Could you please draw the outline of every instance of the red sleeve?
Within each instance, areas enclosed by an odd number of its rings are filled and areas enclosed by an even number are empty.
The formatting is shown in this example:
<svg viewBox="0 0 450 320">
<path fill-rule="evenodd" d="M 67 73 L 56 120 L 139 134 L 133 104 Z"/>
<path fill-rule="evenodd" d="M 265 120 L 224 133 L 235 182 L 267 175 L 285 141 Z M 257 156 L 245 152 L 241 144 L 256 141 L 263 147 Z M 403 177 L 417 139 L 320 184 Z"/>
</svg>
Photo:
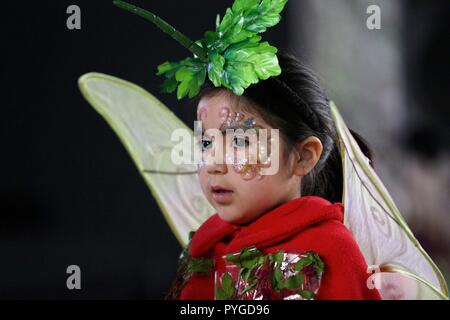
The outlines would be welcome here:
<svg viewBox="0 0 450 320">
<path fill-rule="evenodd" d="M 300 234 L 295 241 L 305 249 L 317 252 L 322 259 L 325 266 L 321 285 L 317 297 L 318 300 L 366 300 L 381 299 L 378 290 L 367 288 L 367 279 L 371 275 L 367 273 L 367 265 L 364 257 L 348 229 L 340 222 L 333 220 L 309 228 Z"/>
</svg>

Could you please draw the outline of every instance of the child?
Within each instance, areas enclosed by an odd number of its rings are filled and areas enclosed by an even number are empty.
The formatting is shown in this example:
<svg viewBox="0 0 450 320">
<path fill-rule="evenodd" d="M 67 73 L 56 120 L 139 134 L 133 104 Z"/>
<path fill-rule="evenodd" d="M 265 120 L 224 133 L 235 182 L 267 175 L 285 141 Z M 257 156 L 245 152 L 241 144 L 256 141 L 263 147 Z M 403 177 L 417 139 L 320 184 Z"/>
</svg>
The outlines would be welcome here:
<svg viewBox="0 0 450 320">
<path fill-rule="evenodd" d="M 182 261 L 176 284 L 182 288 L 173 288 L 171 297 L 183 299 L 213 299 L 215 295 L 215 275 L 224 273 L 226 260 L 222 256 L 239 253 L 247 247 L 254 247 L 261 252 L 262 256 L 283 250 L 287 255 L 300 255 L 310 251 L 316 253 L 324 265 L 322 278 L 316 299 L 380 299 L 378 291 L 367 287 L 367 264 L 352 236 L 343 224 L 342 205 L 336 201 L 340 198 L 342 177 L 335 131 L 327 98 L 314 75 L 292 56 L 279 54 L 282 73 L 275 79 L 263 81 L 251 87 L 240 98 L 224 88 L 209 88 L 200 93 L 198 113 L 204 129 L 231 127 L 225 119 L 239 119 L 230 125 L 243 124 L 247 119 L 260 128 L 279 128 L 281 137 L 279 169 L 277 174 L 257 177 L 259 169 L 257 164 L 244 166 L 214 162 L 199 168 L 199 180 L 204 194 L 218 212 L 201 225 L 193 237 L 188 250 L 190 256 L 183 259 L 211 259 L 211 269 L 186 275 L 187 263 Z M 204 153 L 212 152 L 214 141 L 205 136 L 202 141 Z M 308 119 L 305 113 L 305 104 L 317 115 L 317 122 Z M 235 135 L 233 143 L 239 138 L 245 141 L 238 146 L 249 149 L 249 140 Z M 269 292 L 267 298 L 275 294 L 282 294 L 282 289 L 277 292 Z M 189 278 L 182 284 L 182 277 Z M 263 295 L 260 291 L 253 295 Z"/>
<path fill-rule="evenodd" d="M 81 90 L 86 98 L 118 134 L 148 185 L 174 233 L 185 248 L 180 259 L 176 279 L 167 297 L 171 299 L 381 299 L 448 299 L 448 290 L 442 274 L 417 241 L 371 166 L 371 152 L 359 136 L 347 128 L 336 107 L 328 100 L 315 76 L 293 56 L 278 53 L 276 48 L 261 40 L 260 34 L 280 21 L 280 14 L 288 0 L 236 0 L 213 31 L 206 32 L 204 38 L 194 42 L 152 13 L 121 1 L 113 2 L 119 7 L 139 15 L 155 24 L 194 55 L 178 62 L 165 62 L 158 67 L 159 74 L 167 78 L 162 87 L 164 92 L 177 92 L 178 99 L 200 95 L 197 111 L 202 130 L 200 142 L 202 159 L 197 169 L 191 164 L 176 164 L 170 156 L 176 148 L 170 134 L 186 126 L 156 98 L 136 85 L 107 75 L 93 73 L 82 76 L 79 81 Z M 187 233 L 196 229 L 187 245 Z"/>
</svg>

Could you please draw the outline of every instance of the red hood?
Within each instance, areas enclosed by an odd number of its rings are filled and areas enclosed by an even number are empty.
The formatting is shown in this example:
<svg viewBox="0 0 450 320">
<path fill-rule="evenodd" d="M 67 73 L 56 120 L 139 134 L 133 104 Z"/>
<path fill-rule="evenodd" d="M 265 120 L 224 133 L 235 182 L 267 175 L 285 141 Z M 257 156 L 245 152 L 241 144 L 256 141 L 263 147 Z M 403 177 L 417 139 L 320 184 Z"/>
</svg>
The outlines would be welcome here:
<svg viewBox="0 0 450 320">
<path fill-rule="evenodd" d="M 216 244 L 228 236 L 234 235 L 233 240 L 226 246 L 229 253 L 238 251 L 245 247 L 255 245 L 259 250 L 276 244 L 290 238 L 304 229 L 313 225 L 327 220 L 334 219 L 342 222 L 343 218 L 343 208 L 341 203 L 332 204 L 328 200 L 315 196 L 303 196 L 290 201 L 270 211 L 250 224 L 245 226 L 235 225 L 224 221 L 219 217 L 217 213 L 204 222 L 194 236 L 191 242 L 190 252 L 193 257 L 199 257 L 203 256 L 213 249 Z"/>
</svg>

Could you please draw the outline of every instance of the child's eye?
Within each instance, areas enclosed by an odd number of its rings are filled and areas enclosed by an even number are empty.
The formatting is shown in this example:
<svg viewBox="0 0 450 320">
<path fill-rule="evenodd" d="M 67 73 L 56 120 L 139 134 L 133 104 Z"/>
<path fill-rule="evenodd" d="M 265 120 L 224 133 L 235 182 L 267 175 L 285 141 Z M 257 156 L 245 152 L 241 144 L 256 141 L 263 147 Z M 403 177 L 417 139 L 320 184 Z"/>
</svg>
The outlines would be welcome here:
<svg viewBox="0 0 450 320">
<path fill-rule="evenodd" d="M 245 137 L 239 137 L 237 136 L 233 138 L 233 146 L 240 148 L 247 147 L 249 146 L 249 142 L 247 138 Z"/>
<path fill-rule="evenodd" d="M 205 150 L 209 149 L 212 145 L 212 141 L 206 140 L 201 140 L 199 143 L 203 150 Z"/>
</svg>

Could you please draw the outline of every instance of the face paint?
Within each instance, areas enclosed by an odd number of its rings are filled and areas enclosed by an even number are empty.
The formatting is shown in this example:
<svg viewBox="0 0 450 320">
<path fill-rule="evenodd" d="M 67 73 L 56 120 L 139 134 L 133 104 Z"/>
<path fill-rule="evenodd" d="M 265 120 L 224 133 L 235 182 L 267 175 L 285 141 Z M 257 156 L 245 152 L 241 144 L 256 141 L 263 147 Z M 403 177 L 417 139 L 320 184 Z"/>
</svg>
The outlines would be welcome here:
<svg viewBox="0 0 450 320">
<path fill-rule="evenodd" d="M 270 164 L 270 158 L 266 158 L 266 148 L 257 138 L 258 144 L 258 151 L 260 159 L 267 159 L 262 163 L 258 161 L 251 164 L 249 159 L 245 157 L 244 158 L 235 160 L 232 156 L 226 153 L 227 163 L 231 163 L 233 168 L 235 172 L 241 175 L 243 179 L 248 181 L 258 177 L 258 180 L 262 179 L 261 169 Z M 229 128 L 232 129 L 241 128 L 245 130 L 251 129 L 255 129 L 258 135 L 258 128 L 256 127 L 256 123 L 252 117 L 246 118 L 243 114 L 238 112 L 228 113 L 228 114 L 220 129 L 222 131 L 223 131 Z M 225 111 L 224 113 L 220 115 L 225 115 Z"/>
<path fill-rule="evenodd" d="M 222 121 L 223 119 L 220 129 L 222 131 L 229 129 L 241 128 L 245 130 L 250 129 L 256 129 L 256 123 L 252 117 L 245 119 L 245 115 L 241 113 L 237 112 L 229 112 L 229 108 L 224 108 L 222 109 L 220 115 Z"/>
<path fill-rule="evenodd" d="M 198 121 L 200 121 L 204 122 L 206 120 L 207 116 L 207 109 L 206 107 L 202 107 L 198 109 L 197 113 L 197 117 Z"/>
<path fill-rule="evenodd" d="M 222 107 L 219 112 L 219 118 L 222 123 L 222 127 L 223 126 L 225 122 L 226 122 L 228 118 L 230 113 L 230 109 L 227 107 Z"/>
<path fill-rule="evenodd" d="M 248 181 L 257 177 L 259 181 L 262 178 L 261 169 L 270 165 L 271 162 L 270 157 L 267 157 L 267 144 L 262 144 L 259 138 L 257 139 L 258 147 L 257 151 L 259 155 L 257 163 L 250 163 L 250 160 L 246 157 L 241 157 L 241 159 L 234 159 L 232 155 L 226 153 L 226 163 L 230 164 L 235 172 L 241 175 L 244 180 Z M 225 131 L 228 129 L 244 129 L 242 130 L 254 129 L 259 137 L 259 133 L 257 125 L 253 117 L 245 118 L 245 115 L 239 112 L 233 112 L 227 107 L 222 107 L 219 112 L 219 118 L 221 122 L 220 131 Z M 206 107 L 202 107 L 197 111 L 197 116 L 200 121 L 204 121 L 207 116 L 207 111 Z M 201 162 L 198 165 L 198 171 L 205 167 L 208 162 L 206 159 L 202 158 Z M 211 161 L 214 154 L 214 153 L 207 155 L 209 161 Z M 259 161 L 263 159 L 266 161 Z"/>
</svg>

